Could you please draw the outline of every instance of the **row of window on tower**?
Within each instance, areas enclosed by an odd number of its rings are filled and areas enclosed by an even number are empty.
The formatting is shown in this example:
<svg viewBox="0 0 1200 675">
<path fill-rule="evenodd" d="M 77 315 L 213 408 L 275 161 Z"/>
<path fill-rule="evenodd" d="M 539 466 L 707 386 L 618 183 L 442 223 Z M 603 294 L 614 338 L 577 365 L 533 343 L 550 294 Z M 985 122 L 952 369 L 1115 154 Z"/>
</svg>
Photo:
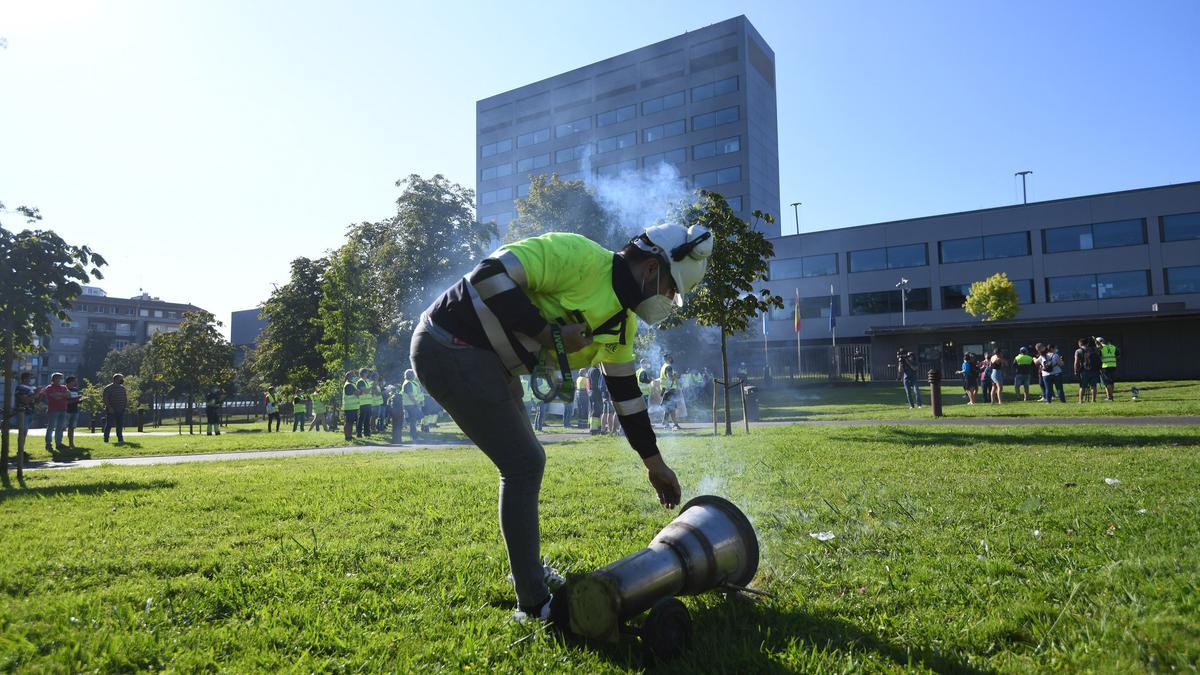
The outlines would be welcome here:
<svg viewBox="0 0 1200 675">
<path fill-rule="evenodd" d="M 582 160 L 592 154 L 600 155 L 636 145 L 636 136 L 634 132 L 599 140 L 593 152 L 593 145 L 587 144 L 559 149 L 553 153 L 553 164 L 562 164 Z M 693 160 L 700 160 L 739 152 L 742 148 L 739 135 L 693 145 L 691 149 Z M 644 167 L 652 167 L 660 163 L 681 164 L 687 161 L 687 147 L 673 149 L 644 156 Z M 527 172 L 546 167 L 551 164 L 552 155 L 549 152 L 519 159 L 515 165 L 517 173 Z M 481 180 L 486 181 L 508 176 L 514 173 L 514 164 L 510 162 L 484 168 L 480 173 Z"/>
<path fill-rule="evenodd" d="M 693 174 L 690 179 L 683 177 L 678 180 L 684 189 L 697 188 L 708 188 L 740 182 L 742 178 L 742 169 L 739 165 Z M 479 202 L 481 206 L 509 200 L 528 196 L 530 183 L 524 182 L 517 185 L 483 191 L 479 195 Z M 638 169 L 638 159 L 630 159 L 620 162 L 601 166 L 593 169 L 592 175 L 596 177 L 610 177 Z M 657 164 L 673 161 L 664 155 L 652 155 L 643 159 L 643 168 L 654 168 Z M 585 180 L 589 177 L 583 172 L 573 172 L 558 175 L 561 181 Z M 530 169 L 541 168 L 544 164 L 531 164 Z M 741 211 L 739 199 L 738 206 L 734 211 Z"/>
<path fill-rule="evenodd" d="M 634 103 L 555 125 L 553 129 L 555 138 L 564 138 L 579 133 L 632 120 L 637 117 L 639 104 Z M 697 102 L 736 92 L 739 87 L 739 78 L 735 76 L 690 88 L 692 101 Z M 643 117 L 683 106 L 686 102 L 685 90 L 674 92 L 642 101 L 640 106 Z M 693 129 L 698 130 L 735 121 L 739 118 L 738 106 L 735 106 L 693 117 Z M 547 127 L 519 135 L 515 138 L 515 148 L 521 148 L 549 141 L 551 137 L 551 128 Z M 486 158 L 512 151 L 514 147 L 514 139 L 510 137 L 480 146 L 480 157 Z"/>
</svg>

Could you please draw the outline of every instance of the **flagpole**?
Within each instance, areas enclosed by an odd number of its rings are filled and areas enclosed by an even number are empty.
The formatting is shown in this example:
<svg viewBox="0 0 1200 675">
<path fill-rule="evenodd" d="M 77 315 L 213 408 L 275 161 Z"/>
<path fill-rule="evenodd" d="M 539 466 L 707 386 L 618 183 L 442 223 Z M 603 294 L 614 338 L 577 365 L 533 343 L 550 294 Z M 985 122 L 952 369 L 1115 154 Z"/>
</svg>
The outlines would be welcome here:
<svg viewBox="0 0 1200 675">
<path fill-rule="evenodd" d="M 801 327 L 799 314 L 800 310 L 799 305 L 800 299 L 798 287 L 795 290 L 794 321 L 794 330 L 796 338 L 797 360 L 797 366 L 796 373 L 798 379 L 801 374 L 802 368 L 800 341 L 800 331 Z"/>
<path fill-rule="evenodd" d="M 763 383 L 765 386 L 769 377 L 768 343 L 768 332 L 767 328 L 768 312 L 765 310 L 763 314 L 763 337 L 764 359 Z"/>
</svg>

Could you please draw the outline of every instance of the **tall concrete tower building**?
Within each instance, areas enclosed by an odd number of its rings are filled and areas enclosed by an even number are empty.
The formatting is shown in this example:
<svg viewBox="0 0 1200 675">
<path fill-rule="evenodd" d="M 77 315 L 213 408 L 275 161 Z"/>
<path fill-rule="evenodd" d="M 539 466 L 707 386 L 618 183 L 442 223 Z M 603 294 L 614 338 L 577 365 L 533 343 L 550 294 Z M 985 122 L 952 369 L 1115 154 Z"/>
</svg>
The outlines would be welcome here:
<svg viewBox="0 0 1200 675">
<path fill-rule="evenodd" d="M 495 220 L 502 232 L 515 215 L 515 200 L 528 194 L 530 175 L 556 173 L 564 179 L 588 180 L 630 171 L 653 170 L 662 163 L 673 165 L 689 188 L 704 188 L 724 194 L 735 210 L 746 219 L 755 208 L 780 216 L 776 81 L 773 51 L 745 17 L 740 16 L 490 97 L 477 102 L 477 200 L 480 220 Z M 778 223 L 759 225 L 768 237 L 781 234 Z"/>
</svg>

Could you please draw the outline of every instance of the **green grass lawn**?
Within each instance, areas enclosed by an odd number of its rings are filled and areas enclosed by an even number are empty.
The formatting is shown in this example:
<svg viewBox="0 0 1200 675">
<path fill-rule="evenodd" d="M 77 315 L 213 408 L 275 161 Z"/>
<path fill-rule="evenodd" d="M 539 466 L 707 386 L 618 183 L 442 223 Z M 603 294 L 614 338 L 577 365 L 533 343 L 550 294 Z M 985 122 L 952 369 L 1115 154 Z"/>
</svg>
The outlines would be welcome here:
<svg viewBox="0 0 1200 675">
<path fill-rule="evenodd" d="M 1173 416 L 1200 415 L 1200 382 L 1188 381 L 1120 383 L 1113 402 L 1103 401 L 1103 389 L 1098 403 L 1077 403 L 1078 385 L 1064 384 L 1068 404 L 1048 404 L 1032 400 L 1041 397 L 1040 386 L 1031 387 L 1031 401 L 1023 403 L 1010 386 L 1005 387 L 1003 405 L 982 404 L 966 405 L 959 380 L 943 382 L 943 409 L 946 417 L 1090 417 Z M 893 386 L 869 385 L 810 385 L 797 388 L 780 387 L 762 390 L 762 413 L 764 419 L 782 421 L 860 419 L 903 419 L 915 417 L 930 417 L 928 384 L 920 388 L 924 409 L 909 409 L 900 382 Z M 733 399 L 734 417 L 741 419 L 740 400 Z M 1131 401 L 1130 386 L 1139 386 L 1139 401 Z"/>
<path fill-rule="evenodd" d="M 692 652 L 665 672 L 794 670 L 1127 671 L 1194 670 L 1200 655 L 1200 490 L 1200 428 L 1046 427 L 976 428 L 879 427 L 835 428 L 776 427 L 729 439 L 698 437 L 663 442 L 689 497 L 701 492 L 727 495 L 751 516 L 765 552 L 755 586 L 775 595 L 759 602 L 713 596 L 687 598 L 698 636 Z M 231 671 L 533 671 L 614 672 L 646 668 L 635 644 L 597 645 L 562 642 L 511 623 L 511 591 L 495 514 L 496 473 L 480 452 L 468 447 L 406 453 L 30 473 L 28 490 L 4 492 L 0 504 L 0 671 L 226 670 Z M 655 506 L 636 457 L 621 440 L 593 439 L 550 446 L 542 496 L 543 554 L 572 574 L 590 571 L 636 550 L 674 515 Z M 836 534 L 828 543 L 809 536 L 820 530 Z"/>
</svg>

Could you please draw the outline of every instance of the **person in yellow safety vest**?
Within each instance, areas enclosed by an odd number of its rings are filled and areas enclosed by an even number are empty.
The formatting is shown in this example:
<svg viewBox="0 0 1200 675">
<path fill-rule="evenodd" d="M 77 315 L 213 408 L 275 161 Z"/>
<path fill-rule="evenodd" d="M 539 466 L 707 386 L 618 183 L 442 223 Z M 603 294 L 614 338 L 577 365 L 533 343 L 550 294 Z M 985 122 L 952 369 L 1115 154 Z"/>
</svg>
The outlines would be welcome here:
<svg viewBox="0 0 1200 675">
<path fill-rule="evenodd" d="M 417 436 L 418 423 L 423 422 L 423 413 L 424 393 L 413 369 L 407 369 L 404 374 L 404 380 L 400 388 L 401 401 L 412 438 L 415 442 Z"/>
<path fill-rule="evenodd" d="M 356 437 L 361 438 L 365 435 L 371 435 L 371 412 L 372 400 L 369 380 L 370 370 L 364 367 L 358 371 L 358 376 L 355 382 L 359 406 L 355 431 Z"/>
<path fill-rule="evenodd" d="M 532 418 L 535 400 L 532 390 L 529 376 L 520 376 L 520 380 L 522 387 L 522 403 L 524 408 L 525 414 L 527 418 Z"/>
<path fill-rule="evenodd" d="M 664 353 L 664 362 L 660 369 L 660 378 L 662 390 L 662 396 L 664 411 L 662 425 L 664 429 L 671 428 L 677 430 L 681 429 L 676 417 L 676 409 L 677 403 L 674 398 L 679 395 L 678 388 L 678 375 L 674 369 L 673 364 L 674 359 L 672 353 Z"/>
<path fill-rule="evenodd" d="M 577 371 L 577 375 L 575 381 L 576 388 L 575 392 L 573 416 L 578 421 L 571 426 L 583 429 L 588 428 L 588 420 L 589 414 L 588 405 L 589 401 L 588 382 L 586 374 L 586 370 L 581 368 Z"/>
<path fill-rule="evenodd" d="M 310 430 L 315 431 L 328 430 L 328 426 L 326 416 L 328 408 L 326 403 L 322 397 L 319 389 L 311 393 L 309 397 L 311 401 L 312 409 L 312 416 L 310 422 Z"/>
<path fill-rule="evenodd" d="M 342 400 L 341 407 L 343 415 L 344 435 L 345 440 L 349 442 L 353 440 L 357 422 L 357 416 L 360 408 L 358 396 L 358 389 L 356 383 L 354 371 L 346 371 L 342 388 Z"/>
<path fill-rule="evenodd" d="M 1121 354 L 1117 346 L 1108 342 L 1103 337 L 1096 337 L 1095 341 L 1098 345 L 1101 357 L 1101 364 L 1100 379 L 1106 391 L 1106 401 L 1114 401 L 1115 372 L 1118 362 L 1118 358 Z"/>
<path fill-rule="evenodd" d="M 532 429 L 523 402 L 525 396 L 514 376 L 537 369 L 564 373 L 599 364 L 615 410 L 629 443 L 642 459 L 655 495 L 664 507 L 673 508 L 682 496 L 678 479 L 662 457 L 635 375 L 634 343 L 639 319 L 654 326 L 664 321 L 702 279 L 714 244 L 710 232 L 699 225 L 664 224 L 648 228 L 615 253 L 584 237 L 573 233 L 550 233 L 504 245 L 444 292 L 424 313 L 412 339 L 411 360 L 424 387 L 500 470 L 500 522 L 518 602 L 517 620 L 551 620 L 564 629 L 565 593 L 551 597 L 550 581 L 558 585 L 562 578 L 542 565 L 539 547 L 538 502 L 546 454 Z"/>
<path fill-rule="evenodd" d="M 308 419 L 308 405 L 304 393 L 298 392 L 292 398 L 293 424 L 292 432 L 300 431 L 303 432 Z"/>
<path fill-rule="evenodd" d="M 265 400 L 268 424 L 268 432 L 272 432 L 272 421 L 275 425 L 275 431 L 280 431 L 280 400 L 275 390 L 275 386 L 269 386 L 265 396 Z"/>
<path fill-rule="evenodd" d="M 643 357 L 639 363 L 639 367 L 635 372 L 636 377 L 639 389 L 643 397 L 649 396 L 654 377 L 649 373 L 649 361 Z"/>
</svg>

